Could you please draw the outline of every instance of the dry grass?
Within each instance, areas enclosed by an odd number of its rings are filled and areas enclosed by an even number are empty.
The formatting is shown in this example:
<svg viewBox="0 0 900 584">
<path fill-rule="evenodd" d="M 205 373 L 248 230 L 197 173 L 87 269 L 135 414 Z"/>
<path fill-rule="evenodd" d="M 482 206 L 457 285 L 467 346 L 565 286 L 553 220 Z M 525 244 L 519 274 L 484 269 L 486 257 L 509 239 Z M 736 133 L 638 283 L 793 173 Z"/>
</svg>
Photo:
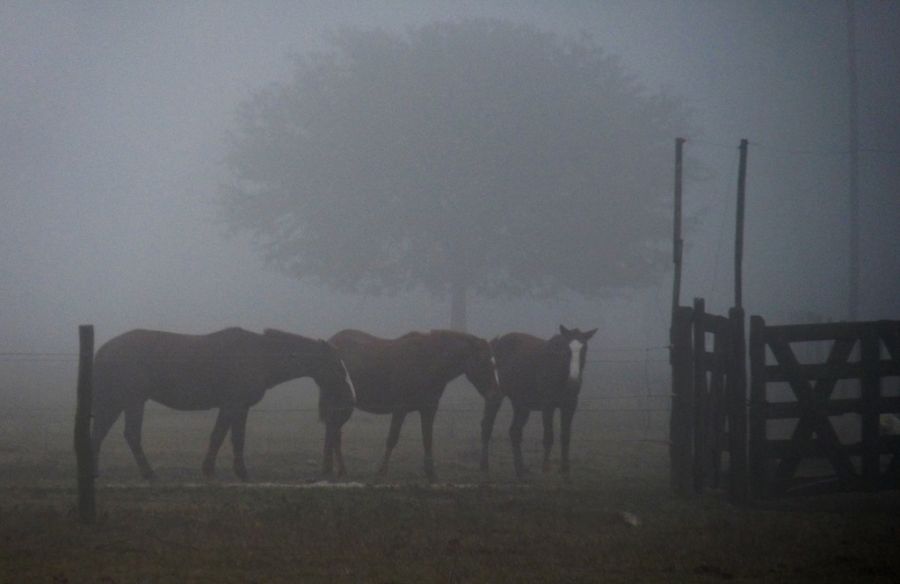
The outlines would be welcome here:
<svg viewBox="0 0 900 584">
<path fill-rule="evenodd" d="M 422 480 L 418 418 L 410 415 L 391 469 L 390 484 L 341 489 L 295 488 L 316 478 L 323 435 L 310 400 L 290 404 L 305 411 L 251 413 L 246 460 L 257 485 L 241 486 L 231 478 L 229 446 L 219 456 L 219 482 L 201 484 L 199 466 L 214 414 L 178 414 L 150 407 L 145 425 L 145 448 L 161 479 L 149 486 L 140 481 L 117 425 L 103 447 L 103 476 L 98 484 L 99 519 L 95 526 L 80 526 L 74 516 L 74 463 L 69 412 L 37 412 L 27 417 L 9 415 L 0 420 L 0 582 L 217 582 L 539 582 L 894 581 L 900 565 L 900 497 L 894 494 L 810 499 L 739 509 L 714 494 L 691 502 L 675 498 L 668 490 L 666 447 L 653 441 L 665 437 L 664 418 L 645 413 L 580 412 L 576 417 L 572 482 L 538 474 L 527 486 L 514 482 L 506 435 L 509 411 L 504 410 L 496 430 L 490 481 L 477 472 L 477 410 L 477 403 L 451 400 L 439 415 L 436 442 L 439 479 L 467 487 L 427 486 Z M 355 414 L 344 437 L 351 481 L 369 483 L 387 430 L 387 418 Z M 540 454 L 539 418 L 533 418 L 526 431 L 526 455 L 536 468 Z M 264 411 L 282 407 L 277 396 L 262 403 Z M 623 519 L 622 510 L 640 518 L 637 528 Z"/>
</svg>

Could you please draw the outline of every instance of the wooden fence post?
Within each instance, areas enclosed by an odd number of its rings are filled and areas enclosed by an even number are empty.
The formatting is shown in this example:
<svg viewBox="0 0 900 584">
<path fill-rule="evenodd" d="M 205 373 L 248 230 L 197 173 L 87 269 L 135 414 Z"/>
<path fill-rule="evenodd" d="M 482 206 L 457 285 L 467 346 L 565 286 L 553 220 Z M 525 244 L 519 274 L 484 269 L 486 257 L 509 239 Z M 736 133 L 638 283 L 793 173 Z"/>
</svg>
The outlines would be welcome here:
<svg viewBox="0 0 900 584">
<path fill-rule="evenodd" d="M 755 498 L 760 498 L 765 495 L 766 475 L 766 378 L 765 335 L 764 337 L 765 322 L 762 317 L 754 315 L 750 319 L 750 390 L 748 459 L 749 467 L 751 495 Z"/>
<path fill-rule="evenodd" d="M 724 438 L 725 432 L 725 424 L 728 411 L 728 398 L 726 394 L 727 373 L 729 369 L 728 362 L 730 358 L 730 334 L 727 326 L 721 326 L 721 320 L 715 318 L 712 357 L 710 365 L 710 384 L 708 388 L 707 415 L 707 451 L 704 455 L 706 463 L 706 470 L 710 479 L 709 484 L 712 488 L 719 489 L 722 485 L 722 454 L 727 448 Z"/>
<path fill-rule="evenodd" d="M 880 476 L 880 446 L 879 423 L 881 391 L 880 382 L 880 343 L 876 329 L 870 325 L 863 330 L 861 338 L 861 360 L 862 366 L 861 381 L 861 413 L 862 431 L 861 435 L 863 451 L 861 459 L 862 465 L 862 482 L 866 490 L 877 490 Z"/>
<path fill-rule="evenodd" d="M 670 357 L 672 372 L 672 403 L 670 417 L 670 475 L 672 490 L 681 495 L 689 495 L 693 490 L 692 482 L 693 406 L 693 352 L 691 336 L 691 326 L 693 310 L 689 307 L 678 306 L 673 312 L 670 333 L 671 350 Z"/>
<path fill-rule="evenodd" d="M 78 504 L 79 519 L 83 523 L 93 523 L 96 515 L 94 484 L 94 468 L 90 434 L 91 428 L 92 388 L 94 345 L 94 330 L 92 325 L 81 325 L 79 329 L 79 364 L 77 388 L 77 401 L 74 432 L 74 446 L 77 464 Z"/>
<path fill-rule="evenodd" d="M 729 440 L 729 498 L 734 503 L 742 503 L 747 501 L 748 495 L 747 456 L 747 438 L 746 353 L 744 315 L 743 309 L 735 307 L 729 310 L 731 345 L 731 353 L 729 361 L 727 406 L 728 410 Z"/>
<path fill-rule="evenodd" d="M 694 433 L 693 468 L 694 488 L 697 493 L 702 493 L 705 487 L 708 464 L 708 433 L 709 403 L 707 387 L 706 367 L 705 310 L 705 301 L 701 298 L 694 298 L 693 317 L 693 361 Z"/>
</svg>

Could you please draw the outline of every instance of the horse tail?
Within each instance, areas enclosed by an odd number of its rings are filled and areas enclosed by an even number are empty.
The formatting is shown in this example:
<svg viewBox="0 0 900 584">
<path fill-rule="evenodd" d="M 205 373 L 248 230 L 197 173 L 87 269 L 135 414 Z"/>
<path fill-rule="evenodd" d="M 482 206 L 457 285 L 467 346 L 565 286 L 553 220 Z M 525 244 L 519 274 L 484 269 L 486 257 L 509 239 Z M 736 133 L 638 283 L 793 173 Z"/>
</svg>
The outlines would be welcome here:
<svg viewBox="0 0 900 584">
<path fill-rule="evenodd" d="M 320 388 L 319 392 L 318 413 L 320 422 L 325 422 L 327 417 L 327 412 L 329 408 L 326 402 L 326 392 Z"/>
</svg>

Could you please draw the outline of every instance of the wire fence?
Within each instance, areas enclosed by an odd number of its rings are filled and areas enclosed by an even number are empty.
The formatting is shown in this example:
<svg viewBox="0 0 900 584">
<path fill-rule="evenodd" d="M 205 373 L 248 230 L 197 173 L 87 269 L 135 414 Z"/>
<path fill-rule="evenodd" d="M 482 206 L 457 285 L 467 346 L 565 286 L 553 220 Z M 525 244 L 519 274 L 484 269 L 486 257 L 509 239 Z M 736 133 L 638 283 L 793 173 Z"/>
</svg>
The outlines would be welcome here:
<svg viewBox="0 0 900 584">
<path fill-rule="evenodd" d="M 590 346 L 594 356 L 589 357 L 573 430 L 573 449 L 588 448 L 593 456 L 629 456 L 639 464 L 657 464 L 662 448 L 668 446 L 668 421 L 671 399 L 668 345 L 642 346 Z M 28 441 L 31 458 L 48 461 L 70 450 L 75 406 L 75 387 L 78 353 L 59 351 L 0 351 L 0 468 L 23 452 L 7 445 Z M 274 390 L 250 411 L 248 448 L 277 459 L 297 446 L 297 434 L 301 433 L 305 456 L 312 458 L 321 445 L 318 396 L 310 382 L 299 382 L 308 385 L 311 391 Z M 474 449 L 479 445 L 483 399 L 463 381 L 452 382 L 440 401 L 435 424 L 435 442 L 447 448 Z M 187 445 L 192 452 L 204 449 L 215 411 L 180 412 L 149 402 L 144 425 L 145 442 L 162 444 L 162 451 L 174 456 Z M 357 411 L 345 425 L 348 443 L 363 441 L 359 448 L 380 449 L 387 432 L 387 417 Z M 504 403 L 496 422 L 493 441 L 506 442 L 512 407 Z M 541 438 L 541 415 L 533 415 L 526 428 L 525 441 L 537 449 Z M 40 376 L 52 378 L 41 384 L 43 399 L 34 400 L 27 387 Z M 405 430 L 407 443 L 418 443 L 418 424 Z M 125 442 L 118 437 L 107 438 L 107 443 Z M 174 442 L 167 435 L 183 437 Z M 15 380 L 8 373 L 15 368 Z M 125 444 L 117 445 L 121 455 Z M 4 443 L 8 452 L 4 459 Z"/>
</svg>

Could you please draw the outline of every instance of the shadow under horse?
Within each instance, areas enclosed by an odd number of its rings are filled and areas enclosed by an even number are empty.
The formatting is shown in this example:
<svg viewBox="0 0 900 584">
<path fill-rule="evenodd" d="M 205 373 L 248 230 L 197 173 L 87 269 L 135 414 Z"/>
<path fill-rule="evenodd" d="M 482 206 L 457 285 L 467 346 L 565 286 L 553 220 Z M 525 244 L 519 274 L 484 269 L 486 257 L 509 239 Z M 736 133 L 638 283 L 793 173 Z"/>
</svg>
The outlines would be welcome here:
<svg viewBox="0 0 900 584">
<path fill-rule="evenodd" d="M 202 468 L 203 474 L 210 478 L 214 473 L 216 457 L 227 433 L 231 432 L 234 472 L 242 481 L 248 478 L 243 456 L 246 424 L 249 408 L 261 400 L 268 389 L 292 379 L 311 377 L 320 389 L 319 415 L 326 427 L 341 426 L 353 411 L 354 391 L 346 369 L 336 349 L 328 343 L 281 331 L 269 330 L 259 334 L 238 328 L 230 328 L 205 335 L 189 335 L 147 330 L 133 330 L 110 340 L 97 351 L 94 364 L 94 385 L 92 446 L 96 473 L 101 443 L 121 412 L 125 414 L 124 435 L 144 478 L 149 480 L 155 476 L 140 444 L 145 403 L 151 400 L 177 410 L 219 410 Z"/>
<path fill-rule="evenodd" d="M 469 334 L 445 330 L 434 330 L 428 333 L 413 332 L 396 339 L 384 339 L 356 330 L 344 330 L 332 336 L 329 342 L 338 348 L 354 382 L 357 394 L 356 407 L 371 413 L 392 415 L 384 456 L 378 470 L 379 476 L 386 474 L 391 453 L 398 441 L 401 427 L 408 413 L 419 411 L 424 451 L 424 469 L 428 480 L 435 481 L 435 474 L 432 450 L 434 421 L 440 399 L 448 383 L 463 374 L 482 395 L 498 396 L 498 381 L 496 364 L 490 344 L 485 340 Z M 337 462 L 339 476 L 344 473 L 339 429 L 336 435 L 326 437 L 325 474 L 330 475 L 332 471 L 332 452 Z"/>
<path fill-rule="evenodd" d="M 532 411 L 541 411 L 543 416 L 544 473 L 550 471 L 550 455 L 554 439 L 554 416 L 556 409 L 560 409 L 561 427 L 561 473 L 567 477 L 569 472 L 569 450 L 572 421 L 577 404 L 586 360 L 587 345 L 598 329 L 584 332 L 560 326 L 559 333 L 547 340 L 523 333 L 510 333 L 490 341 L 498 364 L 501 393 L 494 397 L 486 396 L 482 424 L 482 440 L 481 469 L 486 472 L 489 467 L 488 456 L 489 444 L 496 417 L 504 397 L 509 397 L 514 410 L 510 433 L 516 474 L 521 480 L 526 473 L 521 450 L 523 429 Z"/>
</svg>

